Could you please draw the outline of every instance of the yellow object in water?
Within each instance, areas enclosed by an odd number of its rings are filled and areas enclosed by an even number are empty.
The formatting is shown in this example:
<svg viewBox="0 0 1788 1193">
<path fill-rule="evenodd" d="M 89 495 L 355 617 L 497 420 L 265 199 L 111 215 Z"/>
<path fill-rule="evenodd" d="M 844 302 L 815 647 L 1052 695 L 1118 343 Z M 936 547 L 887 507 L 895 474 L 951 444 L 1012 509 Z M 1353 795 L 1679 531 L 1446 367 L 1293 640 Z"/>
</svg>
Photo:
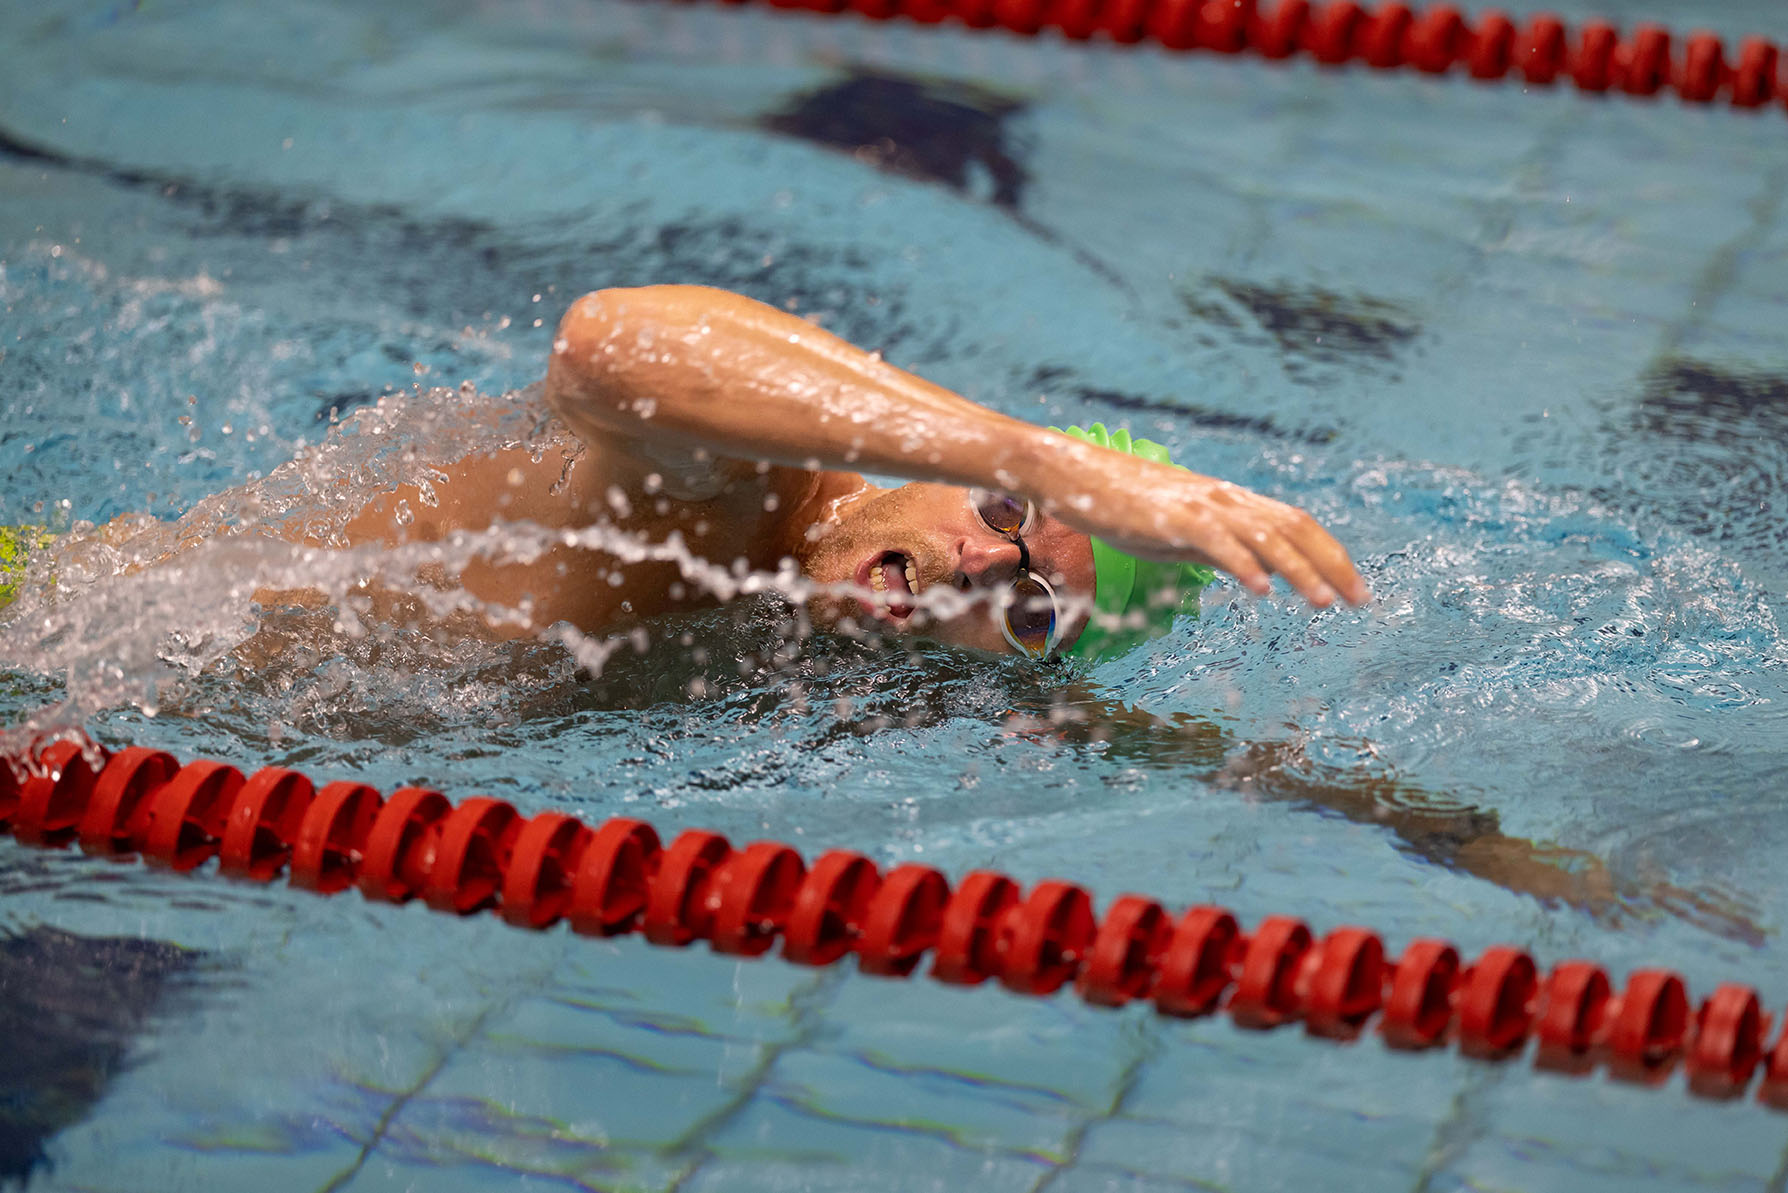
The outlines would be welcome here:
<svg viewBox="0 0 1788 1193">
<path fill-rule="evenodd" d="M 43 527 L 26 525 L 13 526 L 0 526 L 0 609 L 10 605 L 17 595 L 19 582 L 23 579 L 30 554 L 51 542 L 56 536 Z"/>
</svg>

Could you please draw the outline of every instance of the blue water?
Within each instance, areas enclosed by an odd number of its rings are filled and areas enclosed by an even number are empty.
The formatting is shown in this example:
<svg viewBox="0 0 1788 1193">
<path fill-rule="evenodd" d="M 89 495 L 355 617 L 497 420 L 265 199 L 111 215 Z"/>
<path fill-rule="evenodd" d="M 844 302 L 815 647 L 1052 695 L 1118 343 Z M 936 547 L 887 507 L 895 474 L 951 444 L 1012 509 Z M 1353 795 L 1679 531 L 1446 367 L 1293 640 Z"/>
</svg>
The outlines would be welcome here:
<svg viewBox="0 0 1788 1193">
<path fill-rule="evenodd" d="M 1779 1015 L 1788 996 L 1788 892 L 1780 878 L 1788 655 L 1778 620 L 1788 576 L 1788 120 L 1764 114 L 1418 78 L 728 10 L 568 2 L 363 6 L 315 1 L 273 5 L 61 3 L 0 8 L 0 524 L 182 515 L 208 494 L 255 481 L 388 392 L 451 411 L 536 380 L 556 317 L 584 289 L 672 280 L 723 285 L 805 312 L 904 366 L 1027 419 L 1127 421 L 1192 465 L 1309 507 L 1348 543 L 1378 594 L 1370 610 L 1324 612 L 1214 586 L 1197 623 L 1097 670 L 1056 732 L 1007 721 L 1058 704 L 1054 680 L 980 660 L 817 639 L 767 662 L 779 642 L 773 605 L 694 619 L 591 678 L 550 644 L 441 656 L 426 643 L 279 621 L 286 647 L 251 666 L 233 648 L 260 626 L 222 598 L 229 574 L 77 576 L 0 626 L 0 721 L 72 716 L 104 740 L 512 801 L 826 848 L 1084 883 L 1102 904 L 1123 891 L 1380 930 L 1394 950 L 1421 935 L 1683 971 L 1695 991 L 1746 980 Z M 34 1123 L 26 1189 L 603 1189 L 1783 1189 L 1788 1119 L 1749 1103 L 1502 1066 L 1084 1006 L 573 937 L 37 852 L 0 840 L 0 935 L 117 958 L 112 938 L 179 945 L 184 963 L 95 1003 L 116 1037 L 78 1080 L 36 1051 L 0 1109 Z M 1560 6 L 1563 12 L 1788 37 L 1775 3 Z M 839 152 L 814 130 L 867 95 L 900 98 L 899 154 Z"/>
</svg>

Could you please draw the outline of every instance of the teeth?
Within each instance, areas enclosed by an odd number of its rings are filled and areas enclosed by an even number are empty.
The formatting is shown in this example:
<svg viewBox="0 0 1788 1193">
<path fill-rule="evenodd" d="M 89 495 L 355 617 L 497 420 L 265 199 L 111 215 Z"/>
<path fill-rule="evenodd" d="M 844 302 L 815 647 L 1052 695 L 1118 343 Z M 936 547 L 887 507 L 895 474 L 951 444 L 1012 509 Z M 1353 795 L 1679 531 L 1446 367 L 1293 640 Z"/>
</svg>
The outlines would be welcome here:
<svg viewBox="0 0 1788 1193">
<path fill-rule="evenodd" d="M 918 590 L 916 567 L 913 562 L 909 560 L 905 566 L 905 575 L 908 585 L 910 591 L 916 594 Z"/>
<path fill-rule="evenodd" d="M 872 569 L 870 577 L 872 588 L 878 592 L 884 592 L 887 587 L 882 564 L 877 564 Z"/>
</svg>

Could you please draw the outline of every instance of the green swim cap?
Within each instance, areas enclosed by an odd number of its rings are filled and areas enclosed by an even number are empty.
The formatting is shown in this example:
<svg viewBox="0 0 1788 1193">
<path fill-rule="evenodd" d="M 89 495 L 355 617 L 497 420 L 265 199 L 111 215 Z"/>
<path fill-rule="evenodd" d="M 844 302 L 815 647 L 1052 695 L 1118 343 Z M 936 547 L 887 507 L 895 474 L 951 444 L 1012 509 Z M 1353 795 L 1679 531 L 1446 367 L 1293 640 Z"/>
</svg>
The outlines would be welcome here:
<svg viewBox="0 0 1788 1193">
<path fill-rule="evenodd" d="M 39 526 L 0 526 L 0 610 L 10 605 L 17 596 L 18 584 L 23 578 L 30 553 L 48 544 L 55 536 Z"/>
<path fill-rule="evenodd" d="M 1216 574 L 1210 568 L 1188 563 L 1145 560 L 1129 555 L 1095 537 L 1091 539 L 1095 568 L 1094 608 L 1106 621 L 1121 620 L 1119 625 L 1107 627 L 1097 617 L 1085 626 L 1076 642 L 1064 653 L 1081 658 L 1109 657 L 1168 630 L 1178 613 L 1198 613 L 1197 594 Z M 1133 438 L 1125 428 L 1111 431 L 1098 422 L 1086 427 L 1051 428 L 1087 443 L 1120 451 L 1153 462 L 1175 466 L 1166 447 L 1150 440 Z"/>
</svg>

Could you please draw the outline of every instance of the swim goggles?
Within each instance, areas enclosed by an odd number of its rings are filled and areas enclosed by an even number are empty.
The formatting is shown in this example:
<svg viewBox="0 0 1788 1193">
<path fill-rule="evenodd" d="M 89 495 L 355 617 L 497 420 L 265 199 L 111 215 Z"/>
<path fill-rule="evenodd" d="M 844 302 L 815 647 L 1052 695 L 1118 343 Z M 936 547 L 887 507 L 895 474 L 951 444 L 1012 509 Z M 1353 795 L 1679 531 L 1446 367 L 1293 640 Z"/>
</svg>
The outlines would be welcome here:
<svg viewBox="0 0 1788 1193">
<path fill-rule="evenodd" d="M 970 504 L 980 521 L 990 530 L 1015 542 L 1020 549 L 1020 562 L 1007 591 L 999 596 L 1001 608 L 1000 628 L 1007 643 L 1019 652 L 1038 658 L 1046 657 L 1055 647 L 1062 619 L 1056 594 L 1047 581 L 1031 572 L 1028 548 L 1020 536 L 1034 527 L 1038 515 L 1034 504 L 1004 494 L 971 488 Z"/>
</svg>

